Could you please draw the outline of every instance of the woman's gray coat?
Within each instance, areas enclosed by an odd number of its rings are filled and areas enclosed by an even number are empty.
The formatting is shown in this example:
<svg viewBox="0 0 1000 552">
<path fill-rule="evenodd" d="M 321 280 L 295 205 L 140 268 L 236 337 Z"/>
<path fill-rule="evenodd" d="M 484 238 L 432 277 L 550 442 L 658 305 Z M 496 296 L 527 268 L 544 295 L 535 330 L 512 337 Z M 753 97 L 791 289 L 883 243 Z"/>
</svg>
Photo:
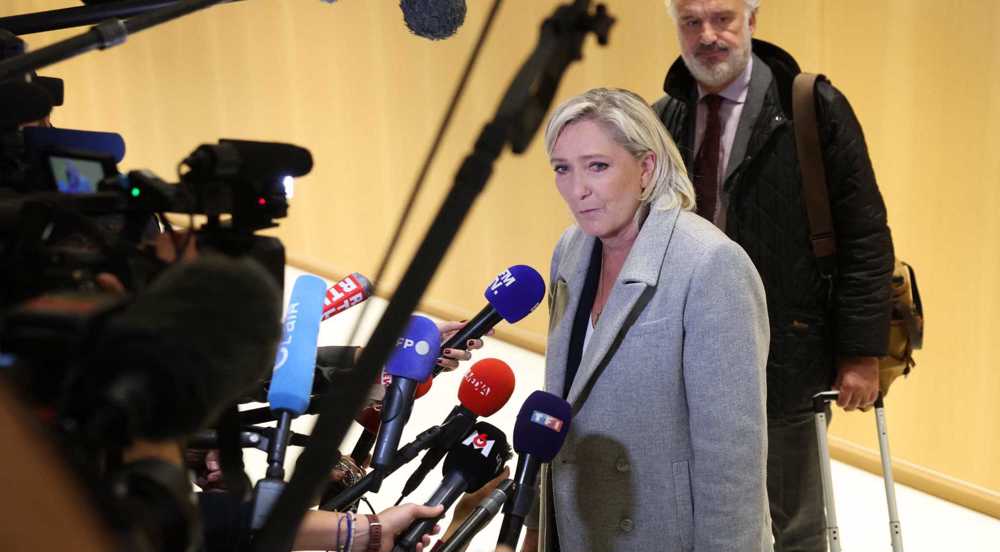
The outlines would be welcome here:
<svg viewBox="0 0 1000 552">
<path fill-rule="evenodd" d="M 555 249 L 550 276 L 550 327 L 546 359 L 546 390 L 567 398 L 574 411 L 571 430 L 559 454 L 542 473 L 539 546 L 542 551 L 551 550 L 552 524 L 556 519 L 562 552 L 654 551 L 744 552 L 771 549 L 765 482 L 766 429 L 764 372 L 769 338 L 764 291 L 754 266 L 742 249 L 705 220 L 687 211 L 651 209 L 610 295 L 568 394 L 563 388 L 572 325 L 595 239 L 574 226 L 564 233 Z"/>
</svg>

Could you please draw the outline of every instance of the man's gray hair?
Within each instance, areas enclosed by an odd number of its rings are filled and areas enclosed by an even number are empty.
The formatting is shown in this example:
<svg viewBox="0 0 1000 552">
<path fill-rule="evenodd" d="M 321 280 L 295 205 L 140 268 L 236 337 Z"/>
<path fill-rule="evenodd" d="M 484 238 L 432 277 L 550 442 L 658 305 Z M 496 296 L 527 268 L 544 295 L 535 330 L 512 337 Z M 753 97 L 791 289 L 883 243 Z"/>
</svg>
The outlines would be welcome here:
<svg viewBox="0 0 1000 552">
<path fill-rule="evenodd" d="M 761 0 L 744 0 L 745 8 L 745 14 L 748 16 L 756 11 L 760 4 Z M 675 0 L 665 0 L 666 7 L 668 12 L 675 21 L 677 20 L 677 10 L 675 4 Z"/>
</svg>

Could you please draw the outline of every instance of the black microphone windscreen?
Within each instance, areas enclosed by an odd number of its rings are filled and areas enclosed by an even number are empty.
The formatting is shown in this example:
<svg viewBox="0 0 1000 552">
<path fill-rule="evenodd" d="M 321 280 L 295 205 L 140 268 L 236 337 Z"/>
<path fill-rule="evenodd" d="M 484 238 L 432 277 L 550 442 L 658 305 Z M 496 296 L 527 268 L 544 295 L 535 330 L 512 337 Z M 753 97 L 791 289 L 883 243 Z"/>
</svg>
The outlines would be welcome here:
<svg viewBox="0 0 1000 552">
<path fill-rule="evenodd" d="M 309 173 L 313 166 L 313 159 L 308 149 L 291 144 L 272 142 L 264 142 L 228 139 L 220 139 L 218 144 L 231 146 L 235 148 L 239 155 L 241 163 L 241 174 L 253 177 L 268 178 L 278 176 L 289 176 L 296 177 L 303 176 Z"/>
<path fill-rule="evenodd" d="M 469 485 L 467 492 L 474 492 L 482 487 L 500 473 L 506 461 L 510 459 L 512 453 L 505 434 L 499 429 L 488 423 L 480 421 L 476 423 L 471 432 L 460 442 L 451 449 L 445 459 L 442 470 L 445 475 L 454 471 L 461 471 Z"/>
<path fill-rule="evenodd" d="M 465 0 L 401 0 L 400 5 L 407 28 L 416 35 L 433 40 L 442 40 L 454 35 L 464 22 L 467 9 Z"/>
<path fill-rule="evenodd" d="M 213 255 L 204 255 L 195 261 L 171 267 L 140 294 L 132 305 L 110 321 L 95 352 L 94 371 L 105 376 L 92 378 L 95 386 L 131 374 L 139 374 L 147 388 L 125 398 L 130 401 L 145 398 L 149 405 L 120 404 L 125 410 L 139 409 L 147 412 L 146 420 L 134 428 L 146 437 L 172 437 L 186 434 L 200 428 L 264 377 L 272 368 L 281 331 L 281 295 L 271 276 L 256 261 Z"/>
</svg>

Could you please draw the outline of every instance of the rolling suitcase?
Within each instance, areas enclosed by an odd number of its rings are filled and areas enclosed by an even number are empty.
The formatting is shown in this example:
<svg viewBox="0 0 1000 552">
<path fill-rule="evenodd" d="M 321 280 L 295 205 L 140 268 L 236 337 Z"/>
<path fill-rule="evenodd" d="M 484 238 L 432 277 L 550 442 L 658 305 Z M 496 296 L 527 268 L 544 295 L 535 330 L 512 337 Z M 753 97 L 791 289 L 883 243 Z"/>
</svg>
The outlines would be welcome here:
<svg viewBox="0 0 1000 552">
<path fill-rule="evenodd" d="M 827 437 L 827 422 L 826 407 L 828 403 L 836 400 L 839 395 L 839 391 L 824 391 L 813 396 L 814 413 L 818 442 L 818 451 L 827 523 L 827 536 L 831 552 L 841 552 L 839 530 L 836 516 Z M 880 393 L 874 405 L 880 452 L 882 469 L 889 515 L 889 529 L 893 552 L 903 552 L 901 529 L 897 509 L 884 411 L 883 398 Z"/>
</svg>

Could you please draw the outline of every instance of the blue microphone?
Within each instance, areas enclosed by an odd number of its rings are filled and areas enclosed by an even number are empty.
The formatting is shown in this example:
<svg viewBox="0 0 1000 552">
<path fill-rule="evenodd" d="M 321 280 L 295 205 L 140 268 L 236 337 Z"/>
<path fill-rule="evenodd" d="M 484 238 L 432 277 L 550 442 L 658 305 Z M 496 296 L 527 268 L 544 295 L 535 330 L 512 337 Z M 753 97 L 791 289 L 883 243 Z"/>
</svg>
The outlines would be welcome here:
<svg viewBox="0 0 1000 552">
<path fill-rule="evenodd" d="M 278 414 L 278 422 L 268 452 L 266 477 L 258 481 L 254 488 L 253 505 L 251 515 L 251 530 L 257 530 L 262 527 L 285 486 L 283 465 L 290 435 L 292 419 L 304 413 L 308 406 L 312 389 L 316 360 L 318 336 L 327 284 L 321 278 L 311 275 L 302 275 L 297 278 L 293 287 L 283 325 L 282 339 L 279 345 L 268 394 L 268 400 L 271 411 Z"/>
<path fill-rule="evenodd" d="M 541 303 L 545 293 L 545 285 L 541 275 L 529 265 L 514 265 L 497 276 L 485 289 L 484 296 L 488 303 L 483 309 L 444 344 L 441 348 L 466 349 L 468 340 L 480 338 L 503 319 L 514 324 L 529 314 Z M 443 367 L 435 367 L 435 376 L 441 371 Z"/>
<path fill-rule="evenodd" d="M 519 456 L 514 479 L 516 490 L 513 497 L 504 507 L 504 516 L 498 541 L 498 549 L 504 544 L 512 550 L 518 542 L 524 519 L 530 511 L 535 498 L 537 475 L 542 464 L 551 462 L 561 448 L 569 431 L 572 414 L 572 409 L 568 402 L 557 396 L 543 391 L 535 391 L 526 399 L 516 419 L 513 436 L 514 448 Z"/>
<path fill-rule="evenodd" d="M 392 381 L 383 400 L 381 424 L 373 456 L 372 465 L 375 471 L 372 491 L 378 491 L 382 477 L 387 473 L 397 450 L 403 429 L 411 414 L 414 395 L 417 385 L 431 377 L 440 348 L 440 333 L 434 322 L 424 316 L 412 316 L 408 326 L 402 335 L 398 339 L 394 350 L 385 367 L 385 372 L 392 376 Z"/>
<path fill-rule="evenodd" d="M 318 337 L 326 289 L 326 284 L 321 278 L 311 275 L 302 275 L 297 278 L 292 291 L 283 327 L 283 337 L 279 345 L 273 374 L 269 388 L 268 401 L 273 412 L 288 412 L 293 417 L 303 414 L 308 406 L 312 388 L 315 369 Z"/>
</svg>

